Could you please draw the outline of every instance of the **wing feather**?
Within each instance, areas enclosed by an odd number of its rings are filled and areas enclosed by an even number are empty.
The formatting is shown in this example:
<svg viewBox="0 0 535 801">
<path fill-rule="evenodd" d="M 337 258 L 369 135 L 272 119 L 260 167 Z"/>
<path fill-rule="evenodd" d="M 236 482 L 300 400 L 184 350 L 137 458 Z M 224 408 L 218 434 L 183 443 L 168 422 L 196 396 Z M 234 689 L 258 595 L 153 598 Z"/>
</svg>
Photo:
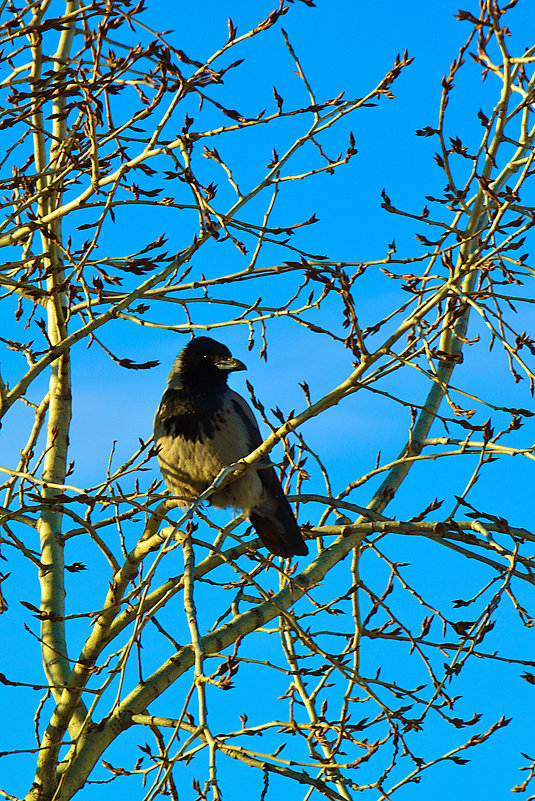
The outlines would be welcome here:
<svg viewBox="0 0 535 801">
<path fill-rule="evenodd" d="M 304 555 L 308 554 L 308 549 L 302 537 L 298 524 L 275 471 L 268 457 L 259 462 L 258 474 L 263 488 L 262 500 L 249 511 L 249 519 L 262 541 L 271 552 L 284 557 L 288 557 L 295 554 Z M 250 452 L 257 448 L 263 441 L 252 410 L 243 398 L 232 390 L 231 397 L 234 408 L 246 426 L 250 448 Z"/>
</svg>

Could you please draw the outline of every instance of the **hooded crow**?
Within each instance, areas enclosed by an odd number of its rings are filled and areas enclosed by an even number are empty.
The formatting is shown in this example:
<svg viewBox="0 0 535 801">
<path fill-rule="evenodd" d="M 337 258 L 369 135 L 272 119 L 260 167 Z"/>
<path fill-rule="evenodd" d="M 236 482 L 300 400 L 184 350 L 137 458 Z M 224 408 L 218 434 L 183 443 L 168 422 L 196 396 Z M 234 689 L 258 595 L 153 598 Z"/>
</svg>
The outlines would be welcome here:
<svg viewBox="0 0 535 801">
<path fill-rule="evenodd" d="M 208 337 L 195 337 L 178 355 L 168 379 L 168 386 L 162 398 L 154 423 L 154 438 L 163 479 L 173 494 L 186 503 L 196 499 L 212 482 L 223 468 L 247 455 L 262 443 L 262 439 L 252 410 L 243 398 L 227 386 L 228 373 L 247 369 L 244 364 L 233 357 L 226 346 Z M 215 491 L 210 498 L 212 506 L 240 508 L 252 524 L 264 545 L 274 554 L 284 557 L 307 554 L 308 550 L 288 501 L 270 460 L 266 458 L 233 482 Z"/>
</svg>

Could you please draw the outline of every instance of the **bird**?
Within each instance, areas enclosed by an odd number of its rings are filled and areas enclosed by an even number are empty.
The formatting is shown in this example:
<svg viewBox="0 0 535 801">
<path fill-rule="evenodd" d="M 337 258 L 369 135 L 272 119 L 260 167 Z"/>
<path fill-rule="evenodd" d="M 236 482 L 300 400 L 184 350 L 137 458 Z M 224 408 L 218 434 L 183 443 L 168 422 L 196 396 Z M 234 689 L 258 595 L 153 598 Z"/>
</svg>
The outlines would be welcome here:
<svg viewBox="0 0 535 801">
<path fill-rule="evenodd" d="M 208 488 L 222 469 L 246 456 L 263 442 L 253 411 L 245 400 L 227 385 L 230 372 L 246 370 L 245 364 L 234 357 L 225 345 L 209 337 L 199 336 L 191 339 L 178 355 L 169 374 L 167 388 L 164 393 L 154 420 L 154 442 L 163 479 L 170 491 L 186 506 Z M 309 553 L 287 498 L 269 458 L 265 458 L 234 481 L 215 490 L 209 499 L 214 507 L 241 509 L 256 531 L 264 546 L 273 554 L 286 558 Z"/>
</svg>

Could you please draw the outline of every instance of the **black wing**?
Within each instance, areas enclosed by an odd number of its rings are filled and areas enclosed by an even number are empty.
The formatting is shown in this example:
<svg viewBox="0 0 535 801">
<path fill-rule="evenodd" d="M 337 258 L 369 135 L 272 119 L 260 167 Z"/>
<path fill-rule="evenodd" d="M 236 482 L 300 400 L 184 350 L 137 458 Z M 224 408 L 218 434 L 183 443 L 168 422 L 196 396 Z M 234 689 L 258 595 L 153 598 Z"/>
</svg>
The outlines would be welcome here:
<svg viewBox="0 0 535 801">
<path fill-rule="evenodd" d="M 264 544 L 272 553 L 286 558 L 295 555 L 306 555 L 309 551 L 303 539 L 298 524 L 275 471 L 267 457 L 260 464 L 258 473 L 263 489 L 263 498 L 254 508 L 249 511 L 249 519 Z M 246 426 L 250 448 L 251 452 L 263 442 L 253 413 L 246 401 L 232 390 L 231 395 L 234 408 Z"/>
</svg>

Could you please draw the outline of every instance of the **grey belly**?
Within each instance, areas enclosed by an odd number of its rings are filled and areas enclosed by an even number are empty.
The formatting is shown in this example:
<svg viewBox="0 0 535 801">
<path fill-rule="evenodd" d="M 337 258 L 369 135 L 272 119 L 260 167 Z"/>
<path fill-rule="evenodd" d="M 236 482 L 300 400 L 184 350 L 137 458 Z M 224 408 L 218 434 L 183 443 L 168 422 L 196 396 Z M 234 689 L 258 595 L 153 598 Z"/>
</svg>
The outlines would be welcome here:
<svg viewBox="0 0 535 801">
<path fill-rule="evenodd" d="M 194 442 L 178 437 L 163 435 L 156 438 L 155 443 L 160 449 L 158 459 L 164 481 L 172 493 L 186 503 L 194 500 L 207 489 L 222 469 L 248 453 L 248 451 L 235 435 L 236 431 L 225 434 L 219 431 L 214 438 Z M 253 469 L 235 481 L 216 492 L 210 498 L 212 505 L 219 507 L 232 507 L 246 511 L 261 503 L 263 492 L 257 472 Z"/>
</svg>

